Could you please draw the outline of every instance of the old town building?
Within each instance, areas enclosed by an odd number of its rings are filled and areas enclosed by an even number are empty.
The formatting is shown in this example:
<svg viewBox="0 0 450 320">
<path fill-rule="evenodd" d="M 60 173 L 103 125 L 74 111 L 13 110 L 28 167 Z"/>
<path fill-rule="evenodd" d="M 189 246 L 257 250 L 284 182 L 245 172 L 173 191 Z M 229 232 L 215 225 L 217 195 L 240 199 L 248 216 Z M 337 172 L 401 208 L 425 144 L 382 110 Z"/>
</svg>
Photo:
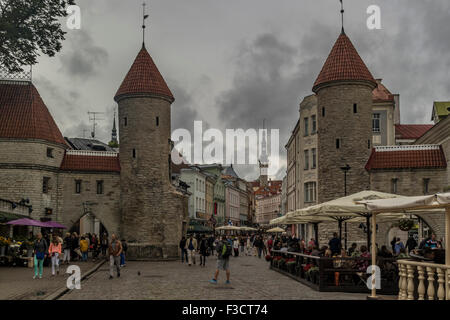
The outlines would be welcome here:
<svg viewBox="0 0 450 320">
<path fill-rule="evenodd" d="M 178 241 L 186 231 L 188 219 L 187 193 L 172 185 L 170 167 L 171 104 L 174 100 L 171 92 L 146 49 L 144 44 L 114 97 L 119 109 L 120 154 L 114 151 L 77 150 L 77 140 L 64 138 L 30 78 L 24 79 L 9 78 L 0 80 L 0 180 L 0 198 L 18 202 L 23 198 L 28 199 L 32 209 L 28 215 L 34 219 L 59 221 L 70 228 L 79 222 L 82 217 L 89 215 L 99 220 L 109 234 L 115 233 L 129 241 L 128 256 L 134 259 L 173 258 L 178 256 Z"/>
</svg>

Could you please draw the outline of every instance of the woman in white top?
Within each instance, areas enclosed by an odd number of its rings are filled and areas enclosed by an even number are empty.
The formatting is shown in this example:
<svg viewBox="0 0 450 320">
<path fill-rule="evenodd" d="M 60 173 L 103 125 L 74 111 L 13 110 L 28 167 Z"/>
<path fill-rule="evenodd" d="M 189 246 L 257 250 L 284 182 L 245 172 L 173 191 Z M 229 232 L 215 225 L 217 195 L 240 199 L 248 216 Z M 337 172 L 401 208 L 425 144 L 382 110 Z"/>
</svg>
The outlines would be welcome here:
<svg viewBox="0 0 450 320">
<path fill-rule="evenodd" d="M 239 241 L 236 237 L 233 242 L 234 257 L 235 256 L 236 258 L 239 254 Z"/>
</svg>

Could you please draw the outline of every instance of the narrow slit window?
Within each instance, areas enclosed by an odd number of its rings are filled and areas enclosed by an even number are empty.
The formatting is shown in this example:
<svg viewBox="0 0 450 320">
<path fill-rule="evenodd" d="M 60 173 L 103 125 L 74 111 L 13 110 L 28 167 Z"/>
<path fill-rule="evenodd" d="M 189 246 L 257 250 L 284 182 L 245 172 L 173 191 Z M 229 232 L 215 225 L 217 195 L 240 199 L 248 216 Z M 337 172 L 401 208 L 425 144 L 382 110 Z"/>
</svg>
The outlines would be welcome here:
<svg viewBox="0 0 450 320">
<path fill-rule="evenodd" d="M 341 145 L 341 140 L 340 139 L 336 139 L 336 149 L 340 149 Z"/>
<path fill-rule="evenodd" d="M 357 113 L 357 104 L 355 104 L 357 103 L 353 104 L 353 113 Z"/>
<path fill-rule="evenodd" d="M 128 126 L 126 125 L 128 124 L 127 117 L 124 117 L 124 126 Z"/>
<path fill-rule="evenodd" d="M 159 117 L 156 117 L 156 126 L 159 126 Z"/>
<path fill-rule="evenodd" d="M 325 117 L 325 107 L 323 107 L 322 110 L 322 117 Z"/>
<path fill-rule="evenodd" d="M 135 158 L 136 158 L 136 149 L 133 149 L 132 152 L 132 157 Z"/>
</svg>

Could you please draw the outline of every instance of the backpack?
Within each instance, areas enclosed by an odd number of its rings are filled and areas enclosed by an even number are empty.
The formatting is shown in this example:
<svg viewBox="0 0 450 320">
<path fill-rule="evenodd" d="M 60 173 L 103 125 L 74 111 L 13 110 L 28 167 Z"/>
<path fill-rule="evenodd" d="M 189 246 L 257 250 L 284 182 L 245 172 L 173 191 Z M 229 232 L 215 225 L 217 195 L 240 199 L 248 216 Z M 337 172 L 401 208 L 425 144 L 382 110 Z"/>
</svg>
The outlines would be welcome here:
<svg viewBox="0 0 450 320">
<path fill-rule="evenodd" d="M 232 253 L 232 248 L 231 244 L 227 241 L 223 243 L 222 248 L 221 257 L 224 259 L 228 258 Z"/>
</svg>

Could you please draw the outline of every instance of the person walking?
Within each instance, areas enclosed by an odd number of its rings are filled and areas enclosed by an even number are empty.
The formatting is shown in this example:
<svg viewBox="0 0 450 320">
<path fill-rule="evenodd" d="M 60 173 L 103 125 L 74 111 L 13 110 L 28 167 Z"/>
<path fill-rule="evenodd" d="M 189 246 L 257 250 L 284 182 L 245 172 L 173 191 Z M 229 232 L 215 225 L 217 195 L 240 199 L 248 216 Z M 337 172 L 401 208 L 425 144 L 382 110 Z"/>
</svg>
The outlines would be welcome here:
<svg viewBox="0 0 450 320">
<path fill-rule="evenodd" d="M 87 262 L 88 258 L 88 252 L 89 246 L 88 242 L 84 236 L 82 236 L 80 242 L 80 249 L 82 256 L 82 260 L 83 262 Z"/>
<path fill-rule="evenodd" d="M 63 263 L 68 264 L 70 263 L 71 242 L 71 237 L 70 233 L 66 233 L 66 235 L 64 239 L 63 240 L 63 251 L 64 249 Z"/>
<path fill-rule="evenodd" d="M 95 262 L 97 260 L 99 253 L 99 242 L 98 238 L 96 234 L 93 234 L 91 240 L 91 245 L 90 245 L 92 253 L 93 258 L 93 262 Z"/>
<path fill-rule="evenodd" d="M 230 278 L 229 257 L 231 256 L 232 252 L 232 247 L 230 243 L 227 239 L 227 235 L 224 235 L 219 243 L 217 247 L 217 252 L 218 256 L 217 261 L 217 267 L 214 276 L 214 278 L 210 280 L 210 283 L 215 284 L 217 284 L 217 280 L 219 275 L 220 269 L 223 269 L 226 273 L 226 284 L 230 284 Z"/>
<path fill-rule="evenodd" d="M 104 233 L 101 240 L 101 249 L 103 257 L 107 256 L 106 255 L 106 251 L 109 247 L 109 243 L 107 234 L 105 233 Z"/>
<path fill-rule="evenodd" d="M 417 242 L 414 238 L 413 235 L 410 235 L 406 243 L 406 248 L 408 253 L 410 252 L 417 247 L 418 243 Z"/>
<path fill-rule="evenodd" d="M 55 270 L 56 268 L 56 273 L 59 274 L 59 255 L 61 254 L 61 250 L 62 246 L 58 238 L 59 237 L 54 236 L 48 250 L 49 255 L 51 258 L 52 276 L 55 276 Z"/>
<path fill-rule="evenodd" d="M 122 253 L 120 255 L 120 267 L 125 267 L 126 265 L 125 260 L 126 254 L 127 248 L 128 250 L 128 245 L 125 239 L 123 239 L 121 240 L 122 246 Z"/>
<path fill-rule="evenodd" d="M 47 240 L 43 239 L 41 232 L 36 235 L 36 239 L 34 243 L 34 247 L 33 251 L 34 255 L 34 275 L 33 279 L 37 279 L 38 273 L 40 279 L 42 278 L 43 270 L 43 263 L 48 251 L 48 246 L 46 241 Z"/>
<path fill-rule="evenodd" d="M 244 236 L 240 236 L 239 239 L 240 252 L 243 256 L 244 253 L 245 243 L 245 238 Z"/>
<path fill-rule="evenodd" d="M 200 257 L 200 266 L 206 267 L 205 266 L 206 260 L 207 254 L 208 256 L 207 250 L 208 252 L 208 242 L 204 235 L 202 235 L 202 237 L 200 241 L 199 249 Z"/>
<path fill-rule="evenodd" d="M 114 274 L 113 270 L 115 265 L 116 269 L 117 277 L 120 277 L 120 255 L 122 252 L 122 246 L 121 242 L 117 239 L 115 234 L 112 234 L 111 239 L 111 241 L 108 248 L 108 252 L 110 259 L 110 275 L 109 279 L 112 279 Z"/>
<path fill-rule="evenodd" d="M 263 251 L 264 245 L 264 243 L 261 236 L 258 236 L 254 242 L 254 246 L 257 250 L 258 258 L 262 258 L 261 257 Z"/>
<path fill-rule="evenodd" d="M 197 240 L 192 236 L 194 235 L 190 234 L 189 238 L 186 242 L 185 249 L 187 250 L 188 264 L 190 266 L 192 265 L 192 261 L 195 266 L 195 253 L 197 249 Z"/>
<path fill-rule="evenodd" d="M 238 257 L 239 255 L 239 242 L 237 238 L 234 238 L 233 243 L 233 245 L 234 257 Z"/>
<path fill-rule="evenodd" d="M 180 239 L 179 247 L 181 251 L 181 262 L 184 263 L 185 258 L 187 263 L 188 258 L 187 257 L 187 252 L 185 246 L 186 248 L 186 238 L 183 236 L 181 240 Z"/>
<path fill-rule="evenodd" d="M 246 251 L 245 255 L 247 256 L 251 256 L 251 241 L 250 236 L 247 236 L 246 243 Z"/>
</svg>

